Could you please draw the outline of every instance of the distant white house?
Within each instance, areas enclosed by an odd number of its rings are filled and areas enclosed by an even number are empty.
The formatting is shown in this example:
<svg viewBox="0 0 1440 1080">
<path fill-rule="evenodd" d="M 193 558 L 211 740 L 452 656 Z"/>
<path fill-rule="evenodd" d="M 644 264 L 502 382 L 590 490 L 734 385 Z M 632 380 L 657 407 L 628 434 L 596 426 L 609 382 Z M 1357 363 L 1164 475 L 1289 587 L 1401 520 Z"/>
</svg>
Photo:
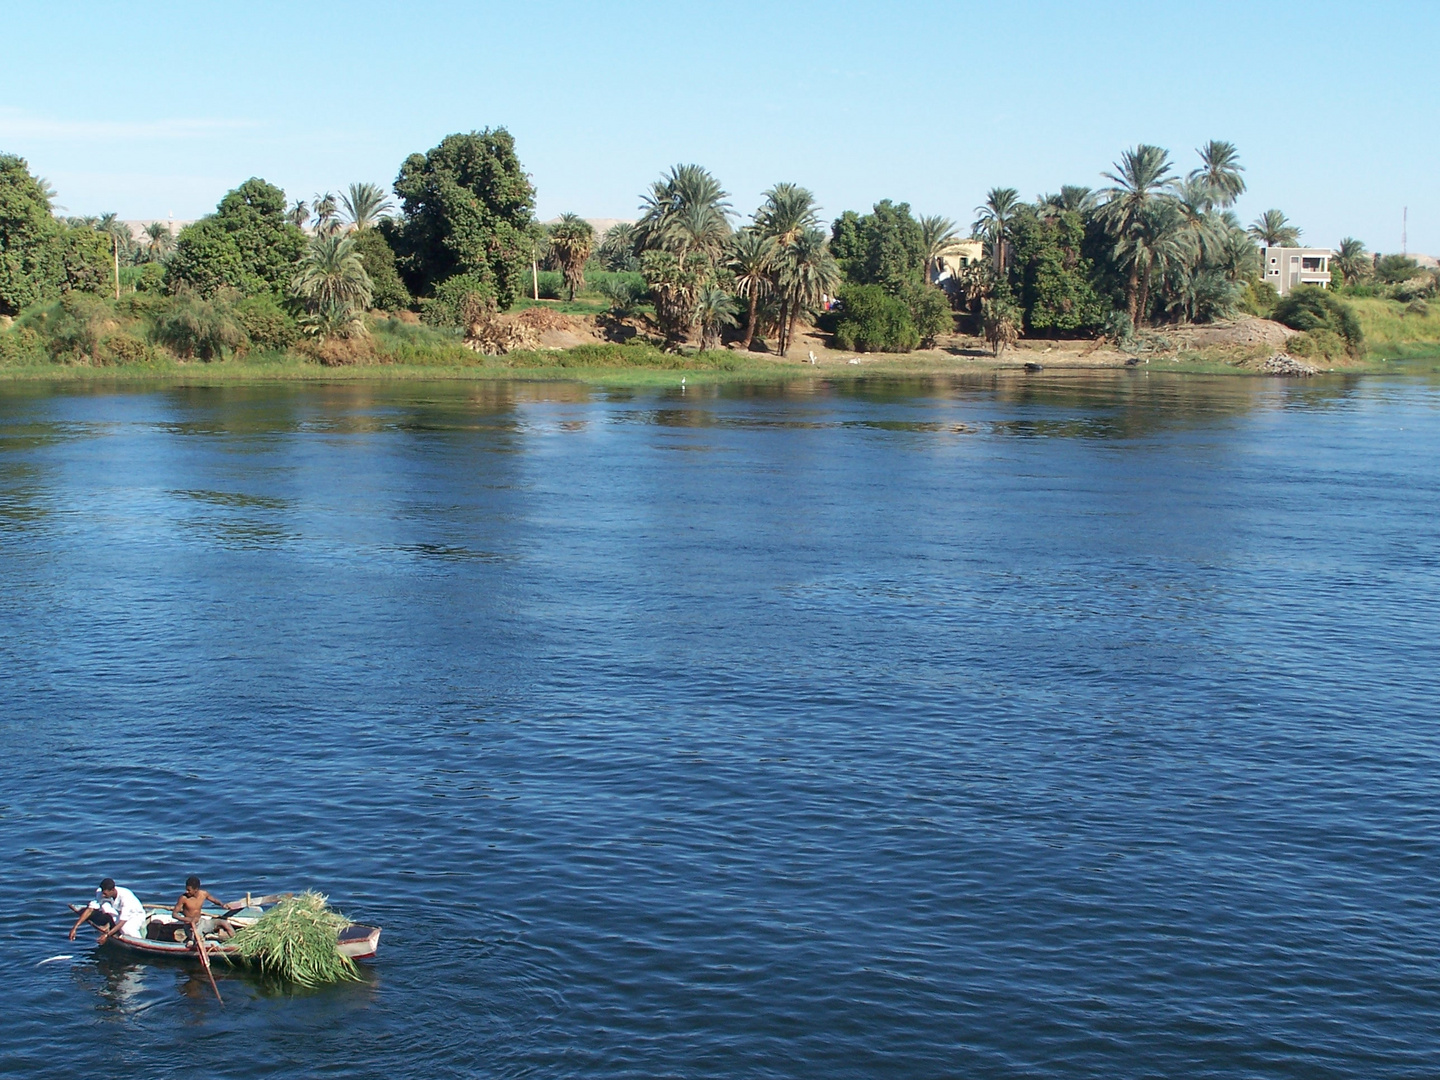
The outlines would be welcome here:
<svg viewBox="0 0 1440 1080">
<path fill-rule="evenodd" d="M 1329 262 L 1334 253 L 1329 249 L 1288 247 L 1262 247 L 1259 249 L 1262 265 L 1262 280 L 1276 289 L 1277 293 L 1284 295 L 1299 285 L 1314 285 L 1328 289 L 1330 282 L 1330 271 Z"/>
<path fill-rule="evenodd" d="M 979 240 L 958 241 L 944 254 L 939 257 L 936 267 L 932 270 L 932 283 L 941 284 L 947 280 L 957 277 L 964 268 L 983 262 L 986 258 L 985 245 Z"/>
</svg>

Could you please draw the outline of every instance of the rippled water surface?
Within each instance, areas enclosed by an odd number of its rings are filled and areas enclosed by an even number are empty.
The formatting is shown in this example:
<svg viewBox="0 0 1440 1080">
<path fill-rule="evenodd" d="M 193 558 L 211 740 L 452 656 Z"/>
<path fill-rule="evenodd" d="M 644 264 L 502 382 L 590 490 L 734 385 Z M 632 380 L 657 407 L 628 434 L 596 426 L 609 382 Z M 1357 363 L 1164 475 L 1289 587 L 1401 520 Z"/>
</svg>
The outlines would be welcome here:
<svg viewBox="0 0 1440 1080">
<path fill-rule="evenodd" d="M 0 390 L 0 1073 L 29 1076 L 1423 1077 L 1440 1072 L 1440 384 L 1423 378 L 1301 382 L 1118 376 L 617 391 L 528 384 Z M 360 985 L 296 996 L 222 969 L 223 1011 L 187 967 L 130 963 L 66 938 L 68 912 L 105 875 L 168 902 L 193 871 L 220 895 L 316 886 L 353 917 L 383 925 L 382 951 Z"/>
</svg>

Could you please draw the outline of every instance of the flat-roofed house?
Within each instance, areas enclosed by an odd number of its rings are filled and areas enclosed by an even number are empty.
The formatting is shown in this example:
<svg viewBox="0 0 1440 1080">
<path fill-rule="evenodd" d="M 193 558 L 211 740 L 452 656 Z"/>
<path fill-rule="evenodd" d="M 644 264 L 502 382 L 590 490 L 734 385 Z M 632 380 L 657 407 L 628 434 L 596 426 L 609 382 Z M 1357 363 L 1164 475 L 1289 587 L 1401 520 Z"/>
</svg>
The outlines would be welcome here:
<svg viewBox="0 0 1440 1080">
<path fill-rule="evenodd" d="M 1299 285 L 1315 285 L 1328 289 L 1330 282 L 1329 260 L 1334 253 L 1329 249 L 1285 247 L 1261 247 L 1259 251 L 1262 265 L 1262 280 L 1275 288 L 1278 294 L 1284 295 Z"/>
<path fill-rule="evenodd" d="M 937 264 L 932 271 L 931 279 L 933 284 L 941 284 L 947 280 L 958 276 L 961 270 L 967 267 L 984 261 L 986 257 L 984 243 L 978 240 L 965 240 L 956 242 L 936 260 Z"/>
</svg>

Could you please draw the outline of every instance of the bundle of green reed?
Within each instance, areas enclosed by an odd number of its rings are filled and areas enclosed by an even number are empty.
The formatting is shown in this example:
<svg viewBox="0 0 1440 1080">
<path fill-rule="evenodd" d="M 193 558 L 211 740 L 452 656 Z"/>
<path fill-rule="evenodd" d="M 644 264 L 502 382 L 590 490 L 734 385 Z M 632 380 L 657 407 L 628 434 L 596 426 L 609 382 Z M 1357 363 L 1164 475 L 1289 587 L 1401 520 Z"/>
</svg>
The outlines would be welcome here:
<svg viewBox="0 0 1440 1080">
<path fill-rule="evenodd" d="M 360 978 L 354 962 L 337 950 L 337 934 L 350 923 L 343 915 L 327 906 L 326 897 L 318 892 L 308 891 L 279 902 L 251 925 L 240 929 L 231 940 L 239 956 L 257 965 L 262 972 L 278 976 L 305 987 L 311 987 Z"/>
</svg>

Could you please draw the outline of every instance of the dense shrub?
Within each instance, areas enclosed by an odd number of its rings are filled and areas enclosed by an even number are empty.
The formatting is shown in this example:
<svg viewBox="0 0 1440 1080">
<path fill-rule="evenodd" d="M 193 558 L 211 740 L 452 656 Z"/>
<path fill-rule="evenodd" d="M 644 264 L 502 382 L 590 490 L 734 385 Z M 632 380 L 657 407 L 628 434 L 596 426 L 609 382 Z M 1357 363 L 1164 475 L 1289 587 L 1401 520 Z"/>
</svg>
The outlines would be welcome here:
<svg viewBox="0 0 1440 1080">
<path fill-rule="evenodd" d="M 23 326 L 7 328 L 0 328 L 0 365 L 39 363 L 47 359 L 41 336 L 33 329 Z"/>
<path fill-rule="evenodd" d="M 1340 335 L 1325 327 L 1318 327 L 1292 337 L 1287 343 L 1286 348 L 1290 354 L 1311 359 L 1336 360 L 1348 354 L 1350 350 L 1345 340 Z"/>
<path fill-rule="evenodd" d="M 127 293 L 145 293 L 160 294 L 165 292 L 165 265 L 158 262 L 149 262 L 140 265 L 122 266 L 120 270 L 120 277 L 122 296 Z"/>
<path fill-rule="evenodd" d="M 447 279 L 436 288 L 434 295 L 422 301 L 422 318 L 431 326 L 466 329 L 475 318 L 478 311 L 488 305 L 494 305 L 496 300 L 495 289 L 485 280 L 478 275 L 460 274 Z"/>
<path fill-rule="evenodd" d="M 1303 286 L 1293 290 L 1277 302 L 1273 315 L 1274 319 L 1293 329 L 1308 332 L 1321 329 L 1332 331 L 1345 341 L 1348 351 L 1353 354 L 1358 353 L 1363 343 L 1363 331 L 1352 307 L 1326 290 L 1313 286 Z"/>
<path fill-rule="evenodd" d="M 395 254 L 383 235 L 378 229 L 368 228 L 351 233 L 355 249 L 359 252 L 365 270 L 372 284 L 372 305 L 376 308 L 388 311 L 406 310 L 414 300 L 398 274 Z"/>
<path fill-rule="evenodd" d="M 1239 301 L 1240 310 L 1253 316 L 1270 319 L 1280 298 L 1273 286 L 1263 281 L 1252 280 L 1247 285 Z"/>
<path fill-rule="evenodd" d="M 908 304 L 879 285 L 844 286 L 840 291 L 841 315 L 835 329 L 836 343 L 840 349 L 867 352 L 910 352 L 920 343 L 920 335 Z"/>
<path fill-rule="evenodd" d="M 296 342 L 300 336 L 299 327 L 295 319 L 269 295 L 244 298 L 234 305 L 233 313 L 235 320 L 243 330 L 250 345 L 258 349 L 283 350 Z"/>
<path fill-rule="evenodd" d="M 242 350 L 248 343 L 245 331 L 235 316 L 233 308 L 224 298 L 208 300 L 193 296 L 181 296 L 157 322 L 154 332 L 155 340 L 183 358 L 199 358 L 207 362 L 228 357 L 232 353 Z"/>
<path fill-rule="evenodd" d="M 931 348 L 940 336 L 954 332 L 954 318 L 948 297 L 942 290 L 933 286 L 923 285 L 906 292 L 905 298 L 922 347 Z"/>
</svg>

